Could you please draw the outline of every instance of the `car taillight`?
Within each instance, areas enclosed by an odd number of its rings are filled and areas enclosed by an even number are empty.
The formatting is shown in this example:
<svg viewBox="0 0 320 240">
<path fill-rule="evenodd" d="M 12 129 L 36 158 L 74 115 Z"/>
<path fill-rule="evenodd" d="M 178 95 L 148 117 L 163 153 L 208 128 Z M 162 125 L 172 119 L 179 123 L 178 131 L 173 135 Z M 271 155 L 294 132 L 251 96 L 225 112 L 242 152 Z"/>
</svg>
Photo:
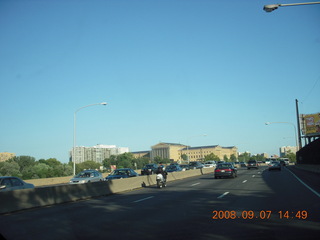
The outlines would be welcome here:
<svg viewBox="0 0 320 240">
<path fill-rule="evenodd" d="M 221 170 L 219 169 L 215 169 L 215 172 L 221 172 Z"/>
<path fill-rule="evenodd" d="M 229 169 L 225 169 L 226 172 L 231 172 L 233 170 Z"/>
</svg>

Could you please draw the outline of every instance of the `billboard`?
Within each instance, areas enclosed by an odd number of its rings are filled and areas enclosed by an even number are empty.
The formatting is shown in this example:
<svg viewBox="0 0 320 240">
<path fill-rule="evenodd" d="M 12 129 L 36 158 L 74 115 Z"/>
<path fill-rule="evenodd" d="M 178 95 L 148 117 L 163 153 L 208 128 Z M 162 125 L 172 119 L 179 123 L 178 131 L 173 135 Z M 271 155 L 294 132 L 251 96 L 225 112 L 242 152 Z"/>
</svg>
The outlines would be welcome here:
<svg viewBox="0 0 320 240">
<path fill-rule="evenodd" d="M 315 113 L 317 114 L 307 114 L 302 116 L 303 124 L 303 132 L 305 136 L 320 136 L 320 113 Z"/>
</svg>

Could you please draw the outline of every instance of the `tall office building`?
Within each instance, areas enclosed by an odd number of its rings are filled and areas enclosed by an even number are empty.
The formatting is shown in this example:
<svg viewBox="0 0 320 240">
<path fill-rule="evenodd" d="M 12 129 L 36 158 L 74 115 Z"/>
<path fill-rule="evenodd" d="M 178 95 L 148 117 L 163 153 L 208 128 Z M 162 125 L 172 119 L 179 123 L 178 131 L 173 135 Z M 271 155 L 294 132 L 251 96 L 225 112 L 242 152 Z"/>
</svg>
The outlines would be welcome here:
<svg viewBox="0 0 320 240">
<path fill-rule="evenodd" d="M 85 147 L 83 146 L 79 147 L 75 147 L 74 156 L 73 155 L 73 148 L 70 152 L 70 160 L 72 163 L 74 158 L 75 159 L 75 163 L 81 163 L 87 161 L 92 161 L 100 163 L 102 163 L 104 159 L 108 158 L 112 155 L 118 155 L 126 152 L 130 152 L 128 147 L 118 147 L 115 145 L 102 145 L 100 144 L 92 147 Z"/>
<path fill-rule="evenodd" d="M 295 146 L 284 146 L 280 148 L 280 157 L 284 157 L 288 153 L 290 152 L 296 154 L 297 150 L 297 147 Z"/>
</svg>

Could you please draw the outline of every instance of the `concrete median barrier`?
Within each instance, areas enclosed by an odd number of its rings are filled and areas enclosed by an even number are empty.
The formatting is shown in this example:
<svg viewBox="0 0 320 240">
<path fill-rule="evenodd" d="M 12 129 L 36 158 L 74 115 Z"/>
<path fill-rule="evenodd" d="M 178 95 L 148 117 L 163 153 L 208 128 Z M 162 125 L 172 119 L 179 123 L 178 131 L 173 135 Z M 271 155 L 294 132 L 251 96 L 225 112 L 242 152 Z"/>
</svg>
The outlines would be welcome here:
<svg viewBox="0 0 320 240">
<path fill-rule="evenodd" d="M 70 185 L 68 184 L 44 187 L 38 187 L 34 189 L 28 189 L 4 192 L 0 192 L 0 214 L 2 214 L 27 209 L 46 206 L 63 203 L 81 200 L 96 197 L 103 196 L 144 187 L 152 186 L 156 184 L 156 174 L 150 175 L 121 179 L 109 181 L 84 184 L 75 184 Z M 168 173 L 168 182 L 185 178 L 197 176 L 213 172 L 214 168 L 206 168 L 200 169 L 179 172 Z M 64 181 L 68 178 L 64 179 Z"/>
</svg>

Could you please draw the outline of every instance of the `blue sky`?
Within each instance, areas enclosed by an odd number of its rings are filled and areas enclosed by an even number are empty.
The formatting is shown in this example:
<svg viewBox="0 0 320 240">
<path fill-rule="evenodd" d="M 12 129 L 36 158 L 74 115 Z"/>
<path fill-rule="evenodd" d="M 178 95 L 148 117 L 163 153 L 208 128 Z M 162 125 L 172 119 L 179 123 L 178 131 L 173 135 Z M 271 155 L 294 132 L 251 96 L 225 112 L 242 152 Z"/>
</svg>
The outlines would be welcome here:
<svg viewBox="0 0 320 240">
<path fill-rule="evenodd" d="M 0 152 L 11 152 L 17 155 L 29 155 L 37 159 L 53 157 L 64 163 L 68 161 L 68 153 L 73 145 L 73 114 L 79 107 L 106 101 L 108 106 L 93 106 L 80 110 L 77 114 L 77 145 L 88 146 L 103 144 L 127 147 L 132 151 L 148 150 L 160 141 L 187 144 L 194 146 L 208 145 L 235 146 L 242 152 L 278 154 L 280 146 L 295 146 L 294 129 L 291 124 L 273 124 L 266 126 L 264 122 L 290 122 L 296 124 L 295 98 L 299 100 L 300 113 L 320 113 L 320 5 L 282 7 L 271 13 L 263 12 L 263 5 L 278 3 L 271 0 L 233 0 L 225 1 L 203 0 L 0 0 L 0 82 L 1 86 L 0 105 Z M 280 3 L 294 3 L 284 0 Z"/>
</svg>

